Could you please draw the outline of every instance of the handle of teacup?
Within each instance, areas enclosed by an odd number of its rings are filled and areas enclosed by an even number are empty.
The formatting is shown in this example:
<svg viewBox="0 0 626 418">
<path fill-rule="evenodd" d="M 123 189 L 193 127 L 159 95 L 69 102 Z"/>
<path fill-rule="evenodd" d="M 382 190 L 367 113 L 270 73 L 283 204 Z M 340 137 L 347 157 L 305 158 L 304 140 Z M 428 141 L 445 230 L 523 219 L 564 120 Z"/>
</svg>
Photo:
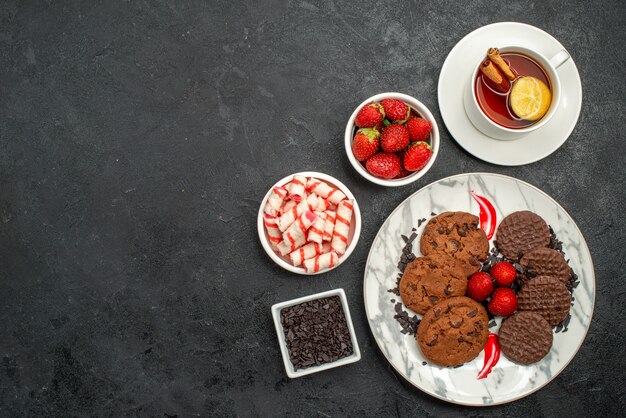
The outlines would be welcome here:
<svg viewBox="0 0 626 418">
<path fill-rule="evenodd" d="M 552 66 L 556 69 L 558 68 L 568 60 L 570 59 L 570 55 L 567 51 L 563 49 L 557 53 L 549 60 Z"/>
</svg>

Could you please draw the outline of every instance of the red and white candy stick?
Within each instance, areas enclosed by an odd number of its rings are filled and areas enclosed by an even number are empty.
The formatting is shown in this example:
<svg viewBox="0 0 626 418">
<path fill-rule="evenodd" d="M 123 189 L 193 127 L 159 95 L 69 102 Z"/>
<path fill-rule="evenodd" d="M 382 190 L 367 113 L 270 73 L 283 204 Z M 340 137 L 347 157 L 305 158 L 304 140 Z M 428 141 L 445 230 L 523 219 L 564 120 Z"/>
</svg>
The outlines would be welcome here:
<svg viewBox="0 0 626 418">
<path fill-rule="evenodd" d="M 317 216 L 314 212 L 306 211 L 286 230 L 282 233 L 283 241 L 288 244 L 291 243 L 291 244 L 295 243 L 301 239 L 302 237 L 306 237 L 306 232 L 316 220 Z"/>
<path fill-rule="evenodd" d="M 297 249 L 289 254 L 291 261 L 294 266 L 300 266 L 304 260 L 314 257 L 323 253 L 324 246 L 315 242 L 310 242 L 305 245 Z"/>
<path fill-rule="evenodd" d="M 307 237 L 307 241 L 322 244 L 323 238 L 324 229 L 326 220 L 326 214 L 323 212 L 316 212 L 317 218 L 312 226 L 308 230 Z"/>
<path fill-rule="evenodd" d="M 309 206 L 309 210 L 311 211 L 315 211 L 319 203 L 320 198 L 315 194 L 309 194 L 306 198 L 306 200 Z"/>
<path fill-rule="evenodd" d="M 319 272 L 320 270 L 334 267 L 337 264 L 339 256 L 335 252 L 331 251 L 332 252 L 325 253 L 309 259 L 304 260 L 304 267 L 307 272 Z"/>
<path fill-rule="evenodd" d="M 305 188 L 307 180 L 304 176 L 296 175 L 288 185 L 287 189 L 289 193 L 288 197 L 296 202 L 300 202 L 305 196 Z"/>
<path fill-rule="evenodd" d="M 322 234 L 323 240 L 324 241 L 331 241 L 335 226 L 336 214 L 336 212 L 328 210 L 325 212 L 326 216 L 326 217 L 323 235 Z"/>
<path fill-rule="evenodd" d="M 293 200 L 287 200 L 285 204 L 282 207 L 280 212 L 283 214 L 291 210 L 298 202 L 297 202 Z"/>
<path fill-rule="evenodd" d="M 339 255 L 344 254 L 348 243 L 348 234 L 350 226 L 353 210 L 352 200 L 339 202 L 337 208 L 336 219 L 331 244 L 331 250 L 336 252 Z"/>
<path fill-rule="evenodd" d="M 321 212 L 325 212 L 328 208 L 328 206 L 327 201 L 323 198 L 319 197 L 317 206 L 315 209 L 315 211 Z"/>
<path fill-rule="evenodd" d="M 268 199 L 264 208 L 264 213 L 274 216 L 278 215 L 281 208 L 284 200 L 287 196 L 287 190 L 282 187 L 274 187 Z"/>
<path fill-rule="evenodd" d="M 278 227 L 278 218 L 274 216 L 264 213 L 264 223 L 268 236 L 271 246 L 275 248 L 277 244 L 282 241 L 282 234 Z"/>
<path fill-rule="evenodd" d="M 307 191 L 314 193 L 325 199 L 327 199 L 330 203 L 335 204 L 346 198 L 346 195 L 338 189 L 329 185 L 322 181 L 315 178 L 310 178 L 307 183 L 306 187 Z"/>
<path fill-rule="evenodd" d="M 288 211 L 282 214 L 279 218 L 278 225 L 281 232 L 285 231 L 288 228 L 306 211 L 311 210 L 307 200 L 302 200 L 301 202 L 294 206 Z"/>
<path fill-rule="evenodd" d="M 297 238 L 295 242 L 291 243 L 291 242 L 282 241 L 276 245 L 276 248 L 282 256 L 284 256 L 294 251 L 298 248 L 302 246 L 306 243 L 306 239 L 304 235 Z"/>
</svg>

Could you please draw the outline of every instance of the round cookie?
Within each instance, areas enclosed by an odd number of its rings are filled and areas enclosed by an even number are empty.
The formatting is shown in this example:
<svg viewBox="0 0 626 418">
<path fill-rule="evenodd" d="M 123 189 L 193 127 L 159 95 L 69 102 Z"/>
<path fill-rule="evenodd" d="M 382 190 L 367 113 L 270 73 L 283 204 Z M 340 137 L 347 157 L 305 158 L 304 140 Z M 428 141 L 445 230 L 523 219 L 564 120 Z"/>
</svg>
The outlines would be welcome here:
<svg viewBox="0 0 626 418">
<path fill-rule="evenodd" d="M 467 297 L 462 296 L 449 298 L 438 303 L 424 315 L 419 325 L 416 338 L 423 354 L 431 362 L 444 366 L 456 366 L 461 365 L 476 358 L 486 344 L 489 332 L 488 325 L 488 316 L 484 307 L 477 302 Z"/>
<path fill-rule="evenodd" d="M 464 272 L 464 264 L 458 260 L 445 255 L 437 255 L 428 257 L 419 257 L 406 266 L 399 287 L 400 295 L 405 306 L 420 314 L 424 314 L 429 309 L 441 300 L 454 296 L 465 296 L 468 281 Z"/>
<path fill-rule="evenodd" d="M 571 270 L 564 257 L 560 252 L 550 248 L 539 247 L 526 252 L 520 260 L 520 265 L 526 270 L 527 274 L 526 280 L 529 280 L 537 276 L 548 276 L 558 278 L 562 283 L 567 283 L 571 275 Z"/>
<path fill-rule="evenodd" d="M 542 316 L 534 312 L 522 311 L 524 312 L 518 312 L 504 320 L 498 332 L 499 341 L 502 353 L 510 360 L 518 364 L 527 365 L 537 362 L 546 356 L 552 347 L 553 335 L 550 325 Z"/>
<path fill-rule="evenodd" d="M 489 243 L 484 231 L 478 228 L 480 218 L 467 212 L 445 212 L 429 220 L 420 238 L 420 249 L 423 255 L 446 254 L 466 263 L 465 273 L 467 277 L 481 269 L 481 263 L 488 257 Z"/>
<path fill-rule="evenodd" d="M 567 316 L 569 312 L 571 301 L 571 295 L 564 283 L 557 278 L 545 276 L 539 276 L 525 283 L 522 287 L 518 294 L 518 310 L 523 311 L 531 311 L 540 314 L 551 326 L 555 326 L 562 322 Z"/>
<path fill-rule="evenodd" d="M 550 233 L 549 228 L 545 221 L 535 213 L 528 211 L 520 211 L 512 213 L 504 218 L 498 227 L 496 235 L 497 245 L 498 249 L 506 258 L 517 261 L 524 254 L 528 251 L 538 247 L 547 247 L 550 242 Z"/>
</svg>

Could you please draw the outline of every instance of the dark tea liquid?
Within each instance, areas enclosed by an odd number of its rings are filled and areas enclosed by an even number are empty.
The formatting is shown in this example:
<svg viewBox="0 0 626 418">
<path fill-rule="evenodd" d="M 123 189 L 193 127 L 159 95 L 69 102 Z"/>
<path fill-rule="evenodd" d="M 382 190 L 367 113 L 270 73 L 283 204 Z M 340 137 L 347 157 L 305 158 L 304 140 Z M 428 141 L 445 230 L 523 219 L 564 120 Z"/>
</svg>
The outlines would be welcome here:
<svg viewBox="0 0 626 418">
<path fill-rule="evenodd" d="M 479 71 L 475 81 L 475 86 L 476 98 L 483 113 L 496 123 L 504 127 L 514 129 L 520 129 L 528 127 L 536 123 L 541 119 L 534 121 L 526 120 L 518 118 L 509 108 L 509 93 L 501 93 L 489 86 L 481 71 Z M 501 53 L 503 58 L 518 76 L 532 76 L 542 81 L 551 89 L 551 85 L 548 76 L 539 64 L 530 57 L 517 53 Z"/>
</svg>

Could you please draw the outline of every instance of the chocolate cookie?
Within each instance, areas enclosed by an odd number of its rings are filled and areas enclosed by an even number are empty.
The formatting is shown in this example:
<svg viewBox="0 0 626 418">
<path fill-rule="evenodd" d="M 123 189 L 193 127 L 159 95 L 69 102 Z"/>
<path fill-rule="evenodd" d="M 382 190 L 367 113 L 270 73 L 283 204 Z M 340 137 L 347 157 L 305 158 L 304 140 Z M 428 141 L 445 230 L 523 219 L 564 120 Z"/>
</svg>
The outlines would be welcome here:
<svg viewBox="0 0 626 418">
<path fill-rule="evenodd" d="M 571 295 L 564 283 L 557 278 L 544 276 L 539 276 L 524 284 L 518 295 L 518 310 L 523 311 L 531 311 L 540 314 L 550 325 L 555 326 L 562 322 L 567 316 L 569 312 L 571 301 Z"/>
<path fill-rule="evenodd" d="M 477 357 L 486 344 L 489 332 L 488 327 L 488 314 L 482 305 L 467 297 L 462 296 L 449 298 L 438 303 L 426 313 L 420 323 L 416 337 L 417 342 L 426 358 L 432 362 L 444 366 L 454 366 L 461 365 Z"/>
<path fill-rule="evenodd" d="M 542 316 L 537 313 L 524 311 L 525 312 L 518 312 L 504 320 L 498 332 L 500 346 L 503 354 L 509 359 L 514 362 L 525 365 L 531 364 L 540 360 L 546 356 L 552 347 L 553 337 L 552 329 L 546 320 Z"/>
<path fill-rule="evenodd" d="M 430 220 L 425 227 L 420 240 L 420 249 L 423 255 L 446 254 L 466 263 L 465 273 L 467 277 L 481 269 L 481 262 L 485 260 L 488 255 L 489 243 L 484 231 L 478 228 L 479 218 L 467 212 L 444 212 Z"/>
<path fill-rule="evenodd" d="M 559 251 L 549 248 L 538 247 L 525 253 L 520 262 L 526 271 L 526 279 L 528 280 L 538 276 L 546 276 L 558 278 L 562 283 L 567 283 L 571 275 L 571 270 L 564 257 Z"/>
<path fill-rule="evenodd" d="M 517 261 L 524 254 L 528 251 L 538 247 L 547 247 L 550 242 L 550 234 L 548 226 L 542 218 L 533 212 L 527 211 L 519 211 L 512 213 L 504 218 L 498 227 L 496 236 L 498 249 L 506 258 Z"/>
<path fill-rule="evenodd" d="M 407 265 L 401 279 L 399 289 L 402 300 L 405 306 L 420 314 L 424 314 L 430 308 L 441 300 L 454 296 L 465 296 L 468 281 L 464 272 L 464 264 L 460 261 L 446 255 L 437 255 L 428 257 L 419 257 Z"/>
</svg>

